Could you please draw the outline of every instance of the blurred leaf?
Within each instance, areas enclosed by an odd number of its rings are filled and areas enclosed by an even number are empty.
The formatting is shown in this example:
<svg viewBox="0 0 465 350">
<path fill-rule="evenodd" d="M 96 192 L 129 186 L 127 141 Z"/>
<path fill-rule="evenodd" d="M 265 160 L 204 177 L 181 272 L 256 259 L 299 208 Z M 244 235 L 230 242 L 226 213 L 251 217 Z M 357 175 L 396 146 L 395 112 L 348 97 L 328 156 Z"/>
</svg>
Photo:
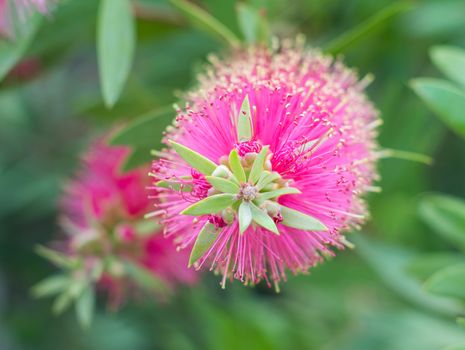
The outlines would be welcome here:
<svg viewBox="0 0 465 350">
<path fill-rule="evenodd" d="M 173 119 L 173 113 L 171 108 L 162 108 L 145 114 L 137 118 L 114 134 L 110 141 L 111 145 L 124 145 L 132 148 L 132 152 L 127 158 L 123 166 L 123 170 L 129 170 L 150 162 L 154 157 L 149 152 L 154 149 L 161 149 L 163 133 L 166 127 Z"/>
<path fill-rule="evenodd" d="M 39 245 L 40 246 L 37 246 L 35 250 L 37 254 L 51 262 L 55 265 L 62 268 L 66 268 L 67 269 L 72 268 L 76 265 L 76 261 L 70 257 L 64 254 Z"/>
<path fill-rule="evenodd" d="M 422 98 L 426 105 L 440 117 L 442 121 L 450 127 L 450 128 L 463 137 L 465 137 L 465 115 L 463 112 L 465 109 L 465 93 L 449 82 L 441 80 L 429 78 L 418 78 L 411 81 L 410 85 L 415 92 Z"/>
<path fill-rule="evenodd" d="M 269 26 L 263 12 L 256 8 L 246 3 L 237 3 L 238 20 L 239 26 L 244 37 L 247 43 L 252 44 L 259 43 L 263 43 L 268 44 L 270 40 Z"/>
<path fill-rule="evenodd" d="M 188 265 L 190 267 L 208 251 L 215 241 L 218 235 L 218 231 L 215 226 L 215 225 L 207 221 L 203 227 L 200 231 L 197 237 L 191 252 Z"/>
<path fill-rule="evenodd" d="M 439 295 L 458 298 L 465 299 L 465 263 L 463 264 L 459 264 L 447 267 L 437 272 L 432 276 L 425 282 L 425 287 L 428 291 Z"/>
<path fill-rule="evenodd" d="M 83 328 L 87 328 L 91 325 L 94 313 L 95 305 L 95 291 L 93 285 L 88 285 L 77 299 L 75 304 L 76 312 L 77 317 L 78 321 Z"/>
<path fill-rule="evenodd" d="M 176 142 L 170 140 L 170 144 L 180 157 L 184 160 L 191 166 L 203 174 L 207 175 L 211 175 L 217 167 L 217 165 L 209 159 L 198 153 L 183 145 Z"/>
<path fill-rule="evenodd" d="M 430 55 L 432 60 L 437 67 L 449 78 L 460 84 L 465 87 L 465 50 L 458 47 L 450 46 L 434 46 L 430 51 Z"/>
<path fill-rule="evenodd" d="M 462 0 L 445 0 L 441 1 L 426 1 L 418 4 L 418 6 L 412 11 L 406 14 L 402 19 L 404 31 L 407 35 L 419 37 L 438 36 L 447 35 L 449 36 L 460 32 L 465 24 L 465 16 L 462 15 L 465 11 L 465 2 Z"/>
<path fill-rule="evenodd" d="M 135 49 L 135 25 L 131 7 L 130 0 L 101 0 L 98 18 L 97 41 L 97 48 L 100 77 L 103 97 L 107 107 L 112 107 L 118 99 L 123 89 L 131 68 Z"/>
<path fill-rule="evenodd" d="M 397 2 L 386 7 L 354 28 L 344 33 L 340 36 L 334 39 L 324 46 L 325 51 L 333 55 L 336 55 L 344 51 L 349 47 L 372 33 L 377 28 L 387 23 L 391 19 L 397 15 L 412 8 L 411 5 L 404 2 Z"/>
<path fill-rule="evenodd" d="M 65 291 L 56 298 L 52 306 L 52 310 L 55 315 L 59 315 L 63 313 L 71 304 L 73 300 L 73 298 L 71 294 Z"/>
<path fill-rule="evenodd" d="M 181 214 L 185 215 L 198 216 L 209 214 L 214 214 L 219 212 L 231 206 L 236 199 L 236 196 L 233 194 L 216 194 L 205 198 L 191 205 L 182 211 Z"/>
<path fill-rule="evenodd" d="M 422 287 L 419 282 L 409 276 L 406 271 L 406 267 L 417 255 L 404 249 L 373 242 L 365 238 L 358 234 L 353 234 L 351 237 L 356 246 L 356 250 L 360 255 L 378 275 L 381 280 L 389 287 L 401 296 L 410 302 L 443 315 L 454 316 L 465 311 L 461 304 L 455 302 L 449 299 L 433 295 L 425 291 Z"/>
<path fill-rule="evenodd" d="M 126 273 L 141 287 L 149 291 L 159 293 L 166 293 L 168 290 L 167 286 L 162 280 L 158 278 L 146 269 L 130 261 L 126 261 L 124 264 Z"/>
<path fill-rule="evenodd" d="M 465 249 L 465 201 L 451 196 L 436 194 L 427 194 L 421 200 L 419 210 L 420 215 L 425 222 L 440 235 L 447 239 L 454 244 L 458 245 L 460 248 Z"/>
<path fill-rule="evenodd" d="M 442 350 L 465 350 L 465 344 L 461 345 L 458 345 L 445 348 Z"/>
<path fill-rule="evenodd" d="M 40 298 L 57 294 L 65 290 L 69 286 L 70 282 L 69 276 L 61 275 L 54 275 L 56 276 L 51 276 L 43 280 L 34 286 L 32 287 L 31 291 L 32 295 L 36 298 Z"/>
<path fill-rule="evenodd" d="M 224 41 L 233 47 L 239 47 L 240 42 L 236 35 L 220 22 L 206 11 L 196 5 L 185 0 L 170 0 L 170 2 L 184 14 L 189 20 L 195 26 L 216 38 L 218 38 Z"/>
<path fill-rule="evenodd" d="M 20 29 L 15 35 L 15 37 L 11 39 L 2 39 L 0 36 L 0 83 L 7 74 L 16 64 L 22 57 L 31 43 L 40 25 L 42 18 L 41 14 L 32 14 L 28 20 L 21 24 Z"/>
<path fill-rule="evenodd" d="M 416 162 L 422 163 L 427 165 L 431 165 L 433 162 L 432 158 L 426 155 L 421 154 L 413 152 L 390 149 L 386 149 L 386 148 L 381 151 L 381 154 L 383 157 L 401 159 Z"/>
<path fill-rule="evenodd" d="M 461 255 L 449 253 L 432 253 L 428 254 L 422 255 L 417 258 L 413 259 L 407 266 L 407 271 L 411 274 L 418 278 L 423 280 L 429 277 L 436 272 L 448 266 L 456 264 L 461 262 L 465 262 L 464 258 Z"/>
<path fill-rule="evenodd" d="M 290 208 L 281 205 L 281 212 L 283 219 L 281 224 L 286 226 L 304 230 L 311 231 L 327 231 L 328 229 L 322 222 L 317 219 L 313 217 Z"/>
</svg>

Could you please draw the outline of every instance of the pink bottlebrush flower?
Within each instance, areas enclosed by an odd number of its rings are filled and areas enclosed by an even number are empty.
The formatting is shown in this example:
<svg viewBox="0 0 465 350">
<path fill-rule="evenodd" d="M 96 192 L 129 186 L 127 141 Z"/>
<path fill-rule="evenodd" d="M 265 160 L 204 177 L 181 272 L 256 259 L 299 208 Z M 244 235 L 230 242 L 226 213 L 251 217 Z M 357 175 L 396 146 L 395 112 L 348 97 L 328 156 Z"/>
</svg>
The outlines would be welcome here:
<svg viewBox="0 0 465 350">
<path fill-rule="evenodd" d="M 143 269 L 170 287 L 178 283 L 194 283 L 197 278 L 195 272 L 187 269 L 188 253 L 178 254 L 171 239 L 164 240 L 161 227 L 155 223 L 143 218 L 149 209 L 150 204 L 146 194 L 148 168 L 142 168 L 122 173 L 120 168 L 128 153 L 128 149 L 121 147 L 109 147 L 101 141 L 94 144 L 83 160 L 84 166 L 75 180 L 69 183 L 62 199 L 63 215 L 63 226 L 69 235 L 69 239 L 67 251 L 69 255 L 83 260 L 87 273 L 92 274 L 97 269 L 103 269 L 98 281 L 99 285 L 110 292 L 111 304 L 116 305 L 120 303 L 130 279 L 125 278 L 127 274 L 121 261 L 128 261 Z"/>
<path fill-rule="evenodd" d="M 0 0 L 0 36 L 9 37 L 13 35 L 14 29 L 14 21 L 17 19 L 21 21 L 26 21 L 28 17 L 35 11 L 45 15 L 48 13 L 49 9 L 50 0 Z"/>
<path fill-rule="evenodd" d="M 200 79 L 200 87 L 188 94 L 186 110 L 178 109 L 175 124 L 168 129 L 164 141 L 168 148 L 159 154 L 160 158 L 153 163 L 151 176 L 156 180 L 154 186 L 158 191 L 155 216 L 161 217 L 167 237 L 173 238 L 181 249 L 192 249 L 190 261 L 197 268 L 207 267 L 223 274 L 223 288 L 227 279 L 235 278 L 252 285 L 263 279 L 276 285 L 285 277 L 286 269 L 295 273 L 304 272 L 323 260 L 322 256 L 333 255 L 331 247 L 342 248 L 348 244 L 342 232 L 358 227 L 367 215 L 362 195 L 371 189 L 372 181 L 376 179 L 375 162 L 377 157 L 376 128 L 380 123 L 377 112 L 363 92 L 368 80 L 357 81 L 357 75 L 339 62 L 314 50 L 304 49 L 302 44 L 283 42 L 279 51 L 256 47 L 233 53 L 231 57 L 223 61 L 215 57 L 211 59 L 212 66 Z"/>
</svg>

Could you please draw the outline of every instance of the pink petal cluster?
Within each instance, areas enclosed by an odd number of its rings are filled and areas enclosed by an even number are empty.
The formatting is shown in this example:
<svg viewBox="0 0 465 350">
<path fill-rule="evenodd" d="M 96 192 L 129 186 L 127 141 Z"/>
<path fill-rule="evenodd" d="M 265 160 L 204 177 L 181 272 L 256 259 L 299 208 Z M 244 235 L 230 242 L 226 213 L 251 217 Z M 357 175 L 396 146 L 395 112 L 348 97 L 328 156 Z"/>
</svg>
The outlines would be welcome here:
<svg viewBox="0 0 465 350">
<path fill-rule="evenodd" d="M 252 285 L 264 280 L 270 285 L 286 279 L 287 269 L 295 274 L 306 271 L 323 260 L 323 256 L 333 256 L 332 247 L 341 248 L 348 244 L 342 233 L 361 224 L 368 215 L 362 195 L 373 189 L 372 183 L 377 177 L 375 166 L 377 155 L 376 130 L 380 122 L 377 111 L 363 92 L 370 79 L 358 80 L 357 75 L 341 63 L 315 49 L 305 49 L 303 43 L 283 42 L 278 50 L 272 50 L 261 47 L 254 47 L 234 53 L 226 59 L 210 58 L 211 66 L 199 79 L 199 87 L 186 95 L 186 108 L 177 110 L 176 123 L 168 129 L 164 142 L 168 147 L 153 164 L 152 175 L 157 181 L 167 180 L 194 188 L 191 193 L 174 188 L 157 188 L 158 192 L 155 215 L 161 217 L 167 236 L 173 238 L 180 248 L 189 250 L 197 239 L 200 229 L 208 220 L 220 229 L 216 240 L 195 265 L 198 269 L 204 267 L 223 274 L 222 284 L 233 278 Z M 170 139 L 184 145 L 219 165 L 235 147 L 241 157 L 258 153 L 263 146 L 269 145 L 271 153 L 271 167 L 302 193 L 280 196 L 279 203 L 318 219 L 327 227 L 327 231 L 305 231 L 281 225 L 279 218 L 274 218 L 280 234 L 275 234 L 257 225 L 251 226 L 241 235 L 237 217 L 228 225 L 209 215 L 195 217 L 179 214 L 187 207 L 200 200 L 196 194 L 208 192 L 202 179 L 191 175 L 193 170 L 170 146 Z M 238 113 L 246 95 L 249 99 L 252 113 L 252 141 L 240 142 L 236 133 Z"/>
<path fill-rule="evenodd" d="M 130 150 L 123 147 L 109 147 L 102 140 L 95 143 L 83 159 L 83 166 L 76 179 L 68 184 L 62 200 L 63 226 L 70 236 L 67 249 L 70 255 L 84 257 L 89 268 L 110 256 L 115 258 L 115 266 L 105 269 L 99 284 L 108 290 L 113 304 L 119 304 L 129 282 L 124 278 L 119 278 L 118 261 L 128 260 L 140 266 L 171 287 L 178 283 L 194 283 L 197 279 L 195 271 L 187 269 L 187 252 L 177 253 L 172 240 L 164 238 L 160 227 L 143 218 L 150 208 L 146 193 L 148 169 L 143 167 L 124 173 L 119 171 Z"/>
<path fill-rule="evenodd" d="M 48 13 L 49 7 L 48 3 L 51 1 L 47 0 L 0 0 L 0 36 L 10 37 L 13 33 L 13 23 L 16 18 L 23 21 L 27 20 L 27 18 L 34 10 L 43 14 Z"/>
</svg>

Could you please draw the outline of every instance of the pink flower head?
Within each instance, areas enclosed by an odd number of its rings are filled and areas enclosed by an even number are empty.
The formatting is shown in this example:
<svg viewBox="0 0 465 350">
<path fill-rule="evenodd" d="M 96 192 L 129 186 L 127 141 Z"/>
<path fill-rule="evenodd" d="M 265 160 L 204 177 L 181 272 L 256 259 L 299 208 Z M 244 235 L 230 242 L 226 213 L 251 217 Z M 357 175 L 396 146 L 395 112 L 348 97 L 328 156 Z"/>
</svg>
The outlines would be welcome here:
<svg viewBox="0 0 465 350">
<path fill-rule="evenodd" d="M 178 254 L 171 239 L 164 239 L 160 226 L 152 221 L 143 218 L 150 206 L 146 191 L 147 183 L 147 168 L 141 168 L 124 173 L 119 170 L 128 153 L 128 149 L 121 147 L 110 147 L 101 141 L 94 144 L 83 160 L 84 166 L 75 180 L 68 184 L 65 194 L 62 199 L 63 213 L 63 225 L 70 237 L 68 248 L 69 254 L 83 259 L 86 271 L 91 274 L 100 269 L 102 272 L 98 281 L 100 285 L 108 289 L 113 302 L 117 304 L 120 300 L 128 282 L 123 261 L 129 262 L 144 270 L 168 286 L 178 283 L 192 283 L 196 281 L 196 273 L 186 268 L 188 257 L 186 253 Z"/>
<path fill-rule="evenodd" d="M 14 22 L 17 18 L 20 21 L 26 21 L 28 17 L 35 11 L 45 15 L 48 13 L 50 0 L 0 0 L 0 36 L 4 36 L 9 37 L 13 35 Z"/>
<path fill-rule="evenodd" d="M 358 227 L 367 215 L 362 195 L 369 191 L 376 176 L 375 163 L 377 157 L 376 128 L 380 122 L 377 112 L 364 93 L 366 81 L 358 81 L 356 74 L 339 62 L 314 50 L 303 49 L 303 45 L 283 42 L 278 52 L 257 46 L 235 53 L 227 60 L 212 59 L 212 66 L 200 79 L 200 87 L 186 96 L 187 108 L 178 112 L 175 124 L 168 129 L 164 142 L 168 147 L 153 164 L 151 176 L 156 180 L 154 186 L 159 192 L 154 216 L 160 216 L 168 237 L 173 237 L 179 247 L 192 249 L 190 261 L 196 268 L 207 267 L 223 274 L 223 288 L 227 279 L 235 278 L 252 285 L 263 279 L 276 285 L 284 278 L 286 270 L 296 273 L 305 271 L 323 260 L 322 256 L 333 255 L 331 247 L 342 248 L 348 243 L 342 234 L 346 230 Z"/>
</svg>

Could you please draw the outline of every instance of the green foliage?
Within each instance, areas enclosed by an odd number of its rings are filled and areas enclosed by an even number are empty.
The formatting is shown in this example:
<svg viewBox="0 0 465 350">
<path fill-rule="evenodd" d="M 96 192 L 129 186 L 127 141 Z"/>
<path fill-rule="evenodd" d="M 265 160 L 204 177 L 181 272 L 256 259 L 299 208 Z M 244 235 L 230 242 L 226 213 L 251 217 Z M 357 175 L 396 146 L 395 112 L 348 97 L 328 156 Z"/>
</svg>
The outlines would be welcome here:
<svg viewBox="0 0 465 350">
<path fill-rule="evenodd" d="M 453 130 L 464 137 L 465 137 L 465 117 L 463 113 L 465 106 L 465 92 L 460 89 L 449 82 L 437 79 L 427 78 L 418 78 L 411 81 L 410 85 L 414 90 L 424 101 L 441 119 L 441 120 Z"/>
<path fill-rule="evenodd" d="M 8 73 L 18 62 L 22 57 L 32 42 L 39 27 L 42 22 L 42 17 L 36 13 L 26 24 L 17 25 L 21 27 L 15 33 L 14 40 L 9 41 L 5 39 L 0 39 L 0 83 Z"/>
<path fill-rule="evenodd" d="M 465 250 L 465 201 L 458 198 L 439 194 L 430 194 L 423 197 L 420 204 L 419 212 L 423 220 L 434 229 L 436 233 L 442 236 L 448 240 L 453 244 Z"/>
<path fill-rule="evenodd" d="M 419 279 L 424 280 L 440 270 L 451 265 L 460 263 L 465 261 L 465 257 L 455 253 L 431 253 L 422 255 L 414 259 L 408 264 L 407 268 L 408 272 Z"/>
<path fill-rule="evenodd" d="M 433 62 L 448 78 L 452 80 L 465 87 L 465 50 L 458 47 L 448 46 L 434 46 L 430 51 L 430 55 Z"/>
<path fill-rule="evenodd" d="M 206 11 L 194 4 L 185 0 L 170 0 L 170 2 L 184 14 L 195 26 L 216 38 L 217 38 L 234 47 L 239 46 L 239 40 L 234 33 L 229 30 L 228 28 L 215 18 Z"/>
<path fill-rule="evenodd" d="M 265 16 L 265 11 L 258 9 L 251 5 L 246 3 L 237 3 L 238 23 L 246 43 L 250 44 L 254 44 L 259 43 L 269 44 L 270 40 L 270 31 L 269 24 Z"/>
<path fill-rule="evenodd" d="M 113 107 L 122 92 L 131 68 L 135 49 L 135 24 L 131 9 L 131 4 L 130 0 L 101 0 L 98 19 L 97 40 L 97 46 L 99 69 L 102 92 L 105 103 L 108 107 Z"/>
<path fill-rule="evenodd" d="M 427 290 L 435 294 L 451 297 L 465 299 L 465 264 L 460 264 L 456 265 L 449 266 L 435 273 L 425 282 L 425 286 Z"/>
<path fill-rule="evenodd" d="M 161 149 L 162 145 L 162 136 L 166 126 L 173 120 L 173 113 L 171 108 L 163 108 L 154 110 L 136 118 L 135 120 L 119 130 L 111 137 L 110 144 L 115 145 L 123 145 L 128 146 L 132 149 L 132 153 L 126 160 L 122 170 L 129 170 L 149 162 L 154 158 L 149 152 L 154 149 Z"/>
<path fill-rule="evenodd" d="M 407 10 L 411 9 L 411 5 L 404 2 L 397 2 L 386 7 L 374 15 L 350 30 L 345 32 L 340 36 L 334 39 L 325 45 L 325 51 L 334 55 L 336 55 L 342 52 L 355 43 L 363 39 L 367 36 L 372 34 L 374 30 L 384 25 L 395 16 Z"/>
</svg>

